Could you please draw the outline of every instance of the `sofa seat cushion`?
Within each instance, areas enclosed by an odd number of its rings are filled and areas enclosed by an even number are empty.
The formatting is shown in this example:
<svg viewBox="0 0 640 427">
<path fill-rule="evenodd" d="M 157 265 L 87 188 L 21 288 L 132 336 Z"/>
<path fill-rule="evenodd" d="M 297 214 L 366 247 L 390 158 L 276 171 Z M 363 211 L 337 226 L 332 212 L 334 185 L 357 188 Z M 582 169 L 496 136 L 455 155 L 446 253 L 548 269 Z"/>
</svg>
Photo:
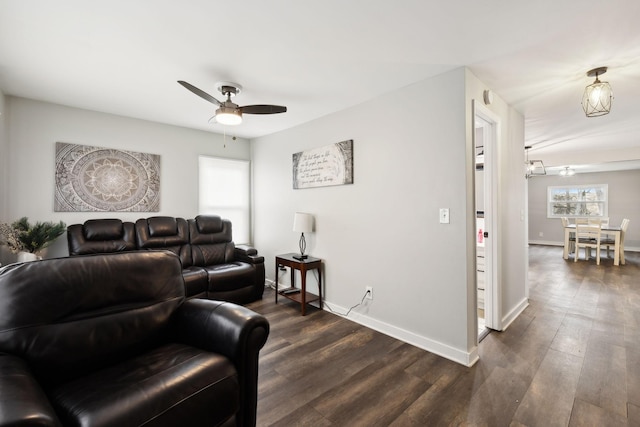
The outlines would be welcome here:
<svg viewBox="0 0 640 427">
<path fill-rule="evenodd" d="M 205 296 L 208 289 L 208 275 L 205 269 L 201 267 L 192 266 L 183 269 L 182 272 L 185 283 L 185 294 L 187 298 L 196 297 L 201 297 Z"/>
<path fill-rule="evenodd" d="M 174 343 L 161 346 L 145 354 L 48 390 L 48 395 L 64 425 L 85 426 L 148 426 L 179 425 L 189 418 L 191 425 L 216 425 L 232 417 L 239 407 L 239 386 L 236 369 L 232 363 L 223 356 L 178 343 Z M 196 418 L 200 422 L 192 424 Z"/>
<path fill-rule="evenodd" d="M 209 291 L 226 291 L 236 289 L 253 284 L 255 281 L 255 268 L 250 264 L 242 262 L 233 262 L 229 263 L 214 265 L 205 267 L 209 277 Z"/>
</svg>

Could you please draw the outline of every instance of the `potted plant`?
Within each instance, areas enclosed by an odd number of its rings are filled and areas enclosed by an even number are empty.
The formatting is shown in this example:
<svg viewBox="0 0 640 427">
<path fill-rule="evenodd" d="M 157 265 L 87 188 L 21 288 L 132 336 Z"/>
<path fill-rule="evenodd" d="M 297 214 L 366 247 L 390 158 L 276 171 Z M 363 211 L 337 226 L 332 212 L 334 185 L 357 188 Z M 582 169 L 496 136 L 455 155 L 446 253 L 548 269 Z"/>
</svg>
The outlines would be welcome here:
<svg viewBox="0 0 640 427">
<path fill-rule="evenodd" d="M 53 222 L 36 222 L 34 225 L 30 224 L 27 217 L 23 217 L 10 225 L 5 223 L 0 224 L 0 234 L 2 238 L 2 243 L 7 245 L 12 253 L 19 253 L 18 262 L 29 259 L 37 259 L 39 252 L 45 248 L 66 231 L 66 224 L 61 221 L 57 223 Z M 20 253 L 29 253 L 34 255 L 26 257 Z"/>
</svg>

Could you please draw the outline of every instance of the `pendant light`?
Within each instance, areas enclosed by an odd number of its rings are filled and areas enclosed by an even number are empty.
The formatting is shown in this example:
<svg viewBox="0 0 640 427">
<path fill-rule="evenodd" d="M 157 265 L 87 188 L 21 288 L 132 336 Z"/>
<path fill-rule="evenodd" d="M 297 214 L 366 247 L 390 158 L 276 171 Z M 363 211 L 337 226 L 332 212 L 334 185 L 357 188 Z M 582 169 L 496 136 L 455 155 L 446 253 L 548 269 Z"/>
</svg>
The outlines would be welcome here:
<svg viewBox="0 0 640 427">
<path fill-rule="evenodd" d="M 525 177 L 528 178 L 535 176 L 541 176 L 546 175 L 546 169 L 542 161 L 543 160 L 529 160 L 528 150 L 532 147 L 530 146 L 525 146 L 526 159 L 525 162 L 526 166 L 526 170 Z"/>
<path fill-rule="evenodd" d="M 575 175 L 575 170 L 571 168 L 568 166 L 567 166 L 563 168 L 565 169 L 560 170 L 559 175 L 566 177 Z"/>
<path fill-rule="evenodd" d="M 587 76 L 591 77 L 595 76 L 595 80 L 593 84 L 587 86 L 585 89 L 582 102 L 583 109 L 587 117 L 595 117 L 605 115 L 610 112 L 613 95 L 611 87 L 608 82 L 601 82 L 598 77 L 607 71 L 607 67 L 598 67 L 587 72 Z"/>
</svg>

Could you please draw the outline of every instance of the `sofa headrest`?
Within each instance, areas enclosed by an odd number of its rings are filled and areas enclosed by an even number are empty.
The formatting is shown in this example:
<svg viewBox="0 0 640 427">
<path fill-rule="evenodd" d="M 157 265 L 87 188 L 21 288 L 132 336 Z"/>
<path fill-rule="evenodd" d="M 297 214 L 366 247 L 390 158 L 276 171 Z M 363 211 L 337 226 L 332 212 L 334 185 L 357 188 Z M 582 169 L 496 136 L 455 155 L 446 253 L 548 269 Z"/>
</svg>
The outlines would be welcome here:
<svg viewBox="0 0 640 427">
<path fill-rule="evenodd" d="M 94 220 L 87 220 L 83 225 L 83 233 L 87 241 L 98 241 L 120 239 L 124 235 L 123 222 L 118 219 L 96 219 Z"/>
<path fill-rule="evenodd" d="M 208 234 L 211 233 L 220 233 L 223 229 L 223 222 L 221 216 L 209 215 L 198 215 L 195 219 L 197 226 L 199 232 Z"/>
<path fill-rule="evenodd" d="M 172 236 L 178 234 L 178 227 L 176 218 L 172 217 L 152 217 L 147 219 L 148 228 L 150 237 L 155 237 Z"/>
</svg>

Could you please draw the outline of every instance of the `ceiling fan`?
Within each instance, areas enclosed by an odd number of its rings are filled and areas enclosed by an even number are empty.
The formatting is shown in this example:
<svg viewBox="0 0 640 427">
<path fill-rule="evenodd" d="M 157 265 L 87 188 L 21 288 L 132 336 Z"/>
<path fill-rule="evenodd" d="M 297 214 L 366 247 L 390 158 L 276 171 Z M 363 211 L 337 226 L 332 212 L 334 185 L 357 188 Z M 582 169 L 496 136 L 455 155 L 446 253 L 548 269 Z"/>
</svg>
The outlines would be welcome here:
<svg viewBox="0 0 640 427">
<path fill-rule="evenodd" d="M 239 125 L 242 121 L 242 114 L 273 114 L 287 112 L 287 107 L 275 105 L 257 105 L 239 106 L 231 101 L 231 97 L 240 93 L 243 87 L 238 84 L 230 82 L 220 82 L 216 83 L 216 89 L 228 98 L 222 102 L 198 88 L 184 81 L 178 81 L 179 84 L 195 94 L 219 107 L 212 118 L 218 123 L 229 125 Z"/>
</svg>

